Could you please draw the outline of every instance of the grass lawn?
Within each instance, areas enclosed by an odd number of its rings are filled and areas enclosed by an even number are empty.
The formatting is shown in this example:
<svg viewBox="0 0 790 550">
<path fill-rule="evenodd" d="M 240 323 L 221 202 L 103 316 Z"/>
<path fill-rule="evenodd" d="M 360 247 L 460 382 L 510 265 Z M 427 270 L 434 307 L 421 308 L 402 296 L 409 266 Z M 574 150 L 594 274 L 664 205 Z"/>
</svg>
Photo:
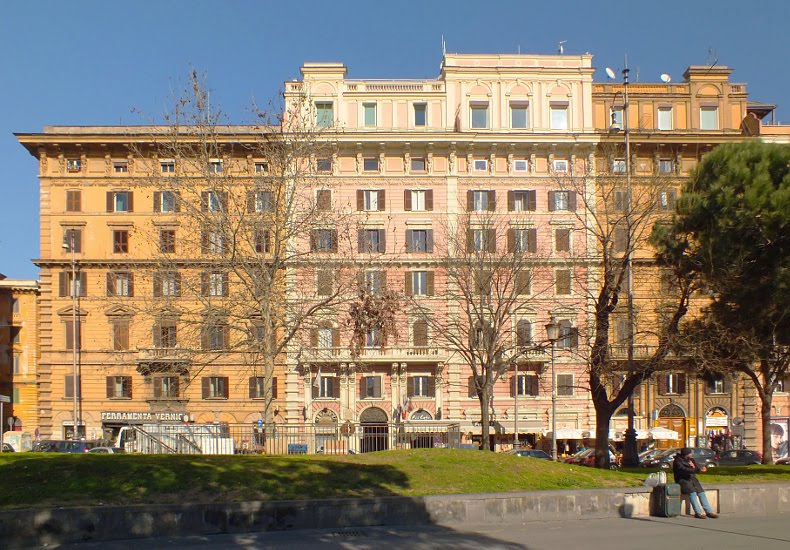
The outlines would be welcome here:
<svg viewBox="0 0 790 550">
<path fill-rule="evenodd" d="M 508 455 L 466 450 L 421 449 L 339 456 L 316 455 L 286 456 L 114 455 L 85 455 L 50 453 L 17 453 L 0 455 L 0 472 L 3 481 L 0 493 L 0 507 L 42 507 L 79 505 L 301 499 L 440 494 L 586 488 L 624 487 L 641 485 L 648 471 L 606 471 Z M 721 468 L 701 476 L 703 483 L 738 483 L 781 480 L 790 482 L 790 466 L 752 466 L 747 468 Z"/>
</svg>

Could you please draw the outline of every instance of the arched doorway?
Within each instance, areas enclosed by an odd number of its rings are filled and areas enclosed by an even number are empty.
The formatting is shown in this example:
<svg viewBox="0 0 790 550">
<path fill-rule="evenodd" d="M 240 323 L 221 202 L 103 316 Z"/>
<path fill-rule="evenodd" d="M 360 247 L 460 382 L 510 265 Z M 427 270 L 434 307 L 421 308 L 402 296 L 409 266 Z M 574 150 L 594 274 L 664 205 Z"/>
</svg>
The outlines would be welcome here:
<svg viewBox="0 0 790 550">
<path fill-rule="evenodd" d="M 729 435 L 729 415 L 727 410 L 719 406 L 714 406 L 707 410 L 705 417 L 705 435 L 712 448 L 715 447 L 719 450 L 724 450 L 724 438 Z"/>
<path fill-rule="evenodd" d="M 411 448 L 433 448 L 435 440 L 433 433 L 426 429 L 425 431 L 419 431 L 409 434 L 410 438 L 410 444 Z M 430 413 L 422 409 L 420 409 L 411 415 L 411 421 L 419 422 L 432 421 L 433 419 Z"/>
<path fill-rule="evenodd" d="M 361 452 L 373 452 L 389 449 L 389 419 L 386 412 L 377 407 L 371 407 L 364 410 L 360 416 L 360 423 L 362 430 Z"/>
<path fill-rule="evenodd" d="M 315 422 L 315 452 L 319 454 L 323 453 L 328 454 L 341 454 L 346 451 L 340 448 L 339 442 L 338 419 L 335 412 L 325 408 L 316 415 Z"/>
<path fill-rule="evenodd" d="M 679 437 L 679 440 L 665 440 L 659 441 L 658 448 L 670 448 L 684 445 L 688 437 L 686 413 L 678 404 L 670 403 L 658 411 L 658 425 L 677 432 Z"/>
</svg>

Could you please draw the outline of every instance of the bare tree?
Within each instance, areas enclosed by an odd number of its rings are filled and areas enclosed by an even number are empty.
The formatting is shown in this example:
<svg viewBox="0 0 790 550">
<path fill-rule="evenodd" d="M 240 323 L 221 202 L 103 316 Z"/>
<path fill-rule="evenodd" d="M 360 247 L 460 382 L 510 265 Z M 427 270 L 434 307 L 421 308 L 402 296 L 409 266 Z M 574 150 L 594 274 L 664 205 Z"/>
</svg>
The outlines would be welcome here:
<svg viewBox="0 0 790 550">
<path fill-rule="evenodd" d="M 679 277 L 675 266 L 665 265 L 663 273 L 675 282 L 673 292 L 656 300 L 635 304 L 633 289 L 635 281 L 657 289 L 660 276 L 649 241 L 654 224 L 670 213 L 674 205 L 675 187 L 671 177 L 655 174 L 637 177 L 627 174 L 626 160 L 616 147 L 603 147 L 595 161 L 606 166 L 579 174 L 557 175 L 556 180 L 563 193 L 570 193 L 577 204 L 575 214 L 588 239 L 589 246 L 587 259 L 592 271 L 586 280 L 577 282 L 578 290 L 586 296 L 591 310 L 587 326 L 579 328 L 580 340 L 588 344 L 580 348 L 581 360 L 586 361 L 590 393 L 596 413 L 596 467 L 609 468 L 609 430 L 611 417 L 632 394 L 637 386 L 657 371 L 666 368 L 674 357 L 672 346 L 681 320 L 687 312 L 694 287 L 688 280 Z M 612 343 L 613 321 L 622 319 L 625 330 L 616 335 L 616 344 Z"/>
<path fill-rule="evenodd" d="M 191 73 L 189 90 L 177 98 L 164 123 L 132 148 L 132 157 L 140 160 L 138 186 L 153 199 L 154 211 L 160 213 L 140 235 L 151 245 L 151 257 L 137 278 L 148 279 L 154 290 L 152 298 L 137 301 L 154 325 L 154 355 L 172 353 L 191 366 L 187 375 L 191 380 L 205 365 L 222 365 L 248 369 L 251 376 L 262 377 L 263 420 L 272 420 L 273 375 L 277 361 L 284 361 L 285 352 L 298 347 L 297 338 L 340 303 L 354 280 L 342 252 L 352 247 L 339 241 L 352 233 L 349 205 L 338 205 L 324 179 L 332 170 L 333 136 L 325 129 L 315 128 L 308 98 L 279 109 L 264 110 L 253 108 L 257 123 L 249 126 L 228 126 L 221 111 L 209 103 L 209 94 L 200 75 Z"/>
</svg>

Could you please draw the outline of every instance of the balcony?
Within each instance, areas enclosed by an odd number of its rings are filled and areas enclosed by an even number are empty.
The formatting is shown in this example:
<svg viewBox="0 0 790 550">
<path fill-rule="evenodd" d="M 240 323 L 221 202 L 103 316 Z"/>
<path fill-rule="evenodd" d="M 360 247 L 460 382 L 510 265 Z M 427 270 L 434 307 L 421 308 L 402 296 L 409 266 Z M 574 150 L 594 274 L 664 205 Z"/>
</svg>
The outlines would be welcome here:
<svg viewBox="0 0 790 550">
<path fill-rule="evenodd" d="M 163 347 L 157 348 L 138 348 L 137 365 L 137 369 L 140 374 L 147 376 L 156 372 L 163 372 L 178 373 L 184 375 L 188 374 L 188 370 L 191 363 L 191 359 L 189 350 L 176 347 L 169 348 Z"/>
<path fill-rule="evenodd" d="M 302 350 L 302 356 L 305 361 L 317 362 L 324 361 L 340 362 L 371 361 L 389 361 L 416 360 L 447 361 L 450 355 L 442 348 L 429 346 L 423 347 L 385 346 L 387 347 L 373 347 L 363 348 L 359 356 L 353 358 L 349 348 L 345 347 L 317 348 L 306 348 Z"/>
</svg>

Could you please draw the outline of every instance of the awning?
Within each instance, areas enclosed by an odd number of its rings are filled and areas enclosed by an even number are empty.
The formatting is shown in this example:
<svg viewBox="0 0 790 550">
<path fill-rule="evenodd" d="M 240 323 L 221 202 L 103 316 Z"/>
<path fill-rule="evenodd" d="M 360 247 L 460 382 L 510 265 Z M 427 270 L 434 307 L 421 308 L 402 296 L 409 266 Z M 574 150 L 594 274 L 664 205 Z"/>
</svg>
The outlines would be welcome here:
<svg viewBox="0 0 790 550">
<path fill-rule="evenodd" d="M 567 428 L 558 428 L 556 432 L 556 439 L 583 439 L 586 437 L 590 437 L 591 433 L 589 431 L 575 428 Z M 550 431 L 546 433 L 547 438 L 548 437 L 552 436 Z"/>
</svg>

